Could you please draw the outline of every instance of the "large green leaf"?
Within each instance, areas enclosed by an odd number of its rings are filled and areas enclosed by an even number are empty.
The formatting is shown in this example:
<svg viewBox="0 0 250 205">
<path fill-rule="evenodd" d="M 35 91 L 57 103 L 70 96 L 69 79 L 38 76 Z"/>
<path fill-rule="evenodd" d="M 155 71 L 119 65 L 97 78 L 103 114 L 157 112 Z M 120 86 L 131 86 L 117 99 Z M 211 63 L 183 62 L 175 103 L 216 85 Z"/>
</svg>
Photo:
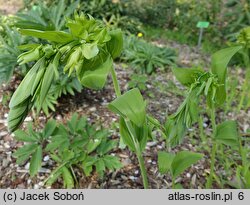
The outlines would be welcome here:
<svg viewBox="0 0 250 205">
<path fill-rule="evenodd" d="M 180 68 L 174 67 L 173 66 L 172 71 L 177 79 L 180 83 L 186 86 L 190 86 L 193 82 L 194 83 L 197 78 L 203 73 L 205 72 L 200 69 L 194 68 Z"/>
<path fill-rule="evenodd" d="M 10 109 L 8 116 L 8 128 L 10 132 L 14 132 L 15 130 L 19 128 L 19 127 L 25 119 L 32 106 L 31 99 L 31 97 L 28 98 L 28 99 L 17 106 L 14 106 L 16 107 Z"/>
<path fill-rule="evenodd" d="M 36 150 L 32 155 L 32 157 L 30 163 L 30 174 L 32 177 L 37 173 L 41 166 L 42 158 L 42 150 L 41 146 L 38 146 Z"/>
<path fill-rule="evenodd" d="M 239 145 L 239 136 L 237 126 L 237 122 L 235 121 L 226 121 L 217 126 L 215 137 L 215 139 L 219 142 L 224 143 L 222 144 L 228 145 L 232 147 L 238 147 Z"/>
<path fill-rule="evenodd" d="M 89 44 L 91 43 L 86 43 L 88 44 L 84 44 L 83 47 L 82 53 L 83 55 L 86 59 L 90 59 L 96 56 L 99 52 L 99 50 L 97 44 L 93 43 Z"/>
<path fill-rule="evenodd" d="M 175 154 L 171 153 L 164 152 L 160 151 L 159 153 L 158 151 L 158 164 L 159 170 L 161 174 L 165 174 L 167 171 L 171 170 L 171 166 L 173 161 L 175 157 Z"/>
<path fill-rule="evenodd" d="M 223 49 L 213 54 L 212 57 L 211 64 L 212 68 L 212 73 L 218 75 L 219 83 L 223 84 L 217 89 L 216 96 L 216 102 L 219 104 L 225 103 L 224 102 L 226 98 L 226 89 L 225 85 L 226 79 L 227 70 L 227 66 L 233 56 L 241 49 L 242 49 L 242 46 L 233 46 L 235 47 L 231 47 Z"/>
<path fill-rule="evenodd" d="M 52 63 L 51 65 L 50 63 L 48 67 L 47 67 L 42 80 L 41 88 L 39 98 L 41 106 L 42 105 L 48 93 L 54 79 L 54 71 Z"/>
<path fill-rule="evenodd" d="M 78 72 L 77 70 L 77 76 L 82 85 L 88 88 L 93 89 L 100 89 L 104 87 L 107 77 L 108 74 L 113 65 L 113 62 L 111 56 L 106 56 L 102 54 L 101 54 L 97 56 L 96 57 L 89 60 L 85 59 L 81 68 Z"/>
<path fill-rule="evenodd" d="M 67 43 L 73 40 L 74 40 L 72 35 L 68 33 L 61 31 L 43 31 L 31 29 L 21 29 L 19 30 L 22 35 L 25 35 L 39 38 L 54 42 L 61 43 Z"/>
<path fill-rule="evenodd" d="M 111 36 L 111 40 L 107 42 L 107 46 L 108 50 L 112 57 L 114 59 L 120 56 L 121 53 L 123 48 L 123 37 L 122 33 L 120 29 L 116 29 L 118 30 L 113 30 L 109 32 L 110 36 Z"/>
<path fill-rule="evenodd" d="M 144 102 L 143 98 L 139 90 L 140 89 L 134 88 L 116 99 L 108 105 L 109 109 L 115 113 L 116 113 L 123 117 L 123 118 L 131 120 L 134 123 L 139 127 L 143 126 L 145 124 L 146 118 L 146 102 Z"/>
<path fill-rule="evenodd" d="M 131 136 L 130 132 L 129 132 L 124 119 L 122 118 L 120 118 L 120 124 L 119 126 L 120 134 L 125 145 L 127 145 L 131 151 L 135 152 L 136 150 L 133 140 L 132 136 Z"/>
<path fill-rule="evenodd" d="M 13 95 L 9 104 L 9 107 L 12 108 L 13 108 L 23 102 L 28 98 L 30 97 L 34 81 L 35 81 L 37 71 L 42 63 L 43 63 L 43 60 L 41 58 L 31 69 L 26 75 L 24 79 L 22 81 Z"/>
<path fill-rule="evenodd" d="M 188 151 L 182 151 L 178 153 L 177 153 L 172 163 L 171 167 L 171 171 L 174 178 L 175 178 L 183 172 L 189 167 L 193 164 L 200 160 L 203 156 L 202 154 L 192 152 Z"/>
</svg>

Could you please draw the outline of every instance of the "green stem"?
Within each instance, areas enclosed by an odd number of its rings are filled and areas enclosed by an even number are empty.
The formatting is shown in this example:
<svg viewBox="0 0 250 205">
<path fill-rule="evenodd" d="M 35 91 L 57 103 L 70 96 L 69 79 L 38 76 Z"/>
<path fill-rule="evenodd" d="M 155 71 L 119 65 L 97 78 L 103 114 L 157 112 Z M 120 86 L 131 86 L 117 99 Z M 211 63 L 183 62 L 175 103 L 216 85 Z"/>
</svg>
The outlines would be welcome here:
<svg viewBox="0 0 250 205">
<path fill-rule="evenodd" d="M 137 156 L 139 163 L 140 168 L 143 182 L 144 189 L 148 189 L 149 188 L 147 176 L 147 172 L 145 166 L 144 160 L 141 152 L 139 152 L 138 151 Z"/>
<path fill-rule="evenodd" d="M 117 97 L 121 96 L 121 92 L 117 77 L 114 67 L 115 66 L 112 66 L 111 73 L 114 87 L 115 91 Z"/>
<path fill-rule="evenodd" d="M 134 144 L 135 146 L 136 155 L 138 159 L 140 168 L 143 181 L 144 188 L 147 189 L 148 189 L 148 185 L 147 172 L 145 166 L 144 160 L 142 154 L 139 144 L 139 143 L 135 135 L 135 132 L 130 122 L 125 120 L 126 125 L 131 136 Z M 114 87 L 115 91 L 117 97 L 121 96 L 121 92 L 117 77 L 114 67 L 115 66 L 112 66 L 111 73 Z"/>
<path fill-rule="evenodd" d="M 132 137 L 132 138 L 135 148 L 136 155 L 139 162 L 139 164 L 141 172 L 143 183 L 144 188 L 147 189 L 148 189 L 148 183 L 147 174 L 144 161 L 142 154 L 142 152 L 138 141 L 135 135 L 135 133 L 134 129 L 131 124 L 130 121 L 125 120 L 126 127 L 127 127 L 131 137 Z"/>
<path fill-rule="evenodd" d="M 79 188 L 79 184 L 77 178 L 71 165 L 70 164 L 70 169 L 76 184 L 76 187 Z"/>
<path fill-rule="evenodd" d="M 176 179 L 173 175 L 172 177 L 172 189 L 175 189 L 175 181 Z"/>
<path fill-rule="evenodd" d="M 248 84 L 249 86 L 248 82 L 250 78 L 250 60 L 248 54 L 248 49 L 246 49 L 245 54 L 246 55 L 243 55 L 244 64 L 245 64 L 247 70 L 246 72 L 246 76 L 244 80 L 244 84 L 243 84 L 241 97 L 238 107 L 238 112 L 242 109 L 244 102 L 245 99 L 248 91 Z"/>
<path fill-rule="evenodd" d="M 211 188 L 213 180 L 214 173 L 215 159 L 217 147 L 217 145 L 214 138 L 215 138 L 216 127 L 215 112 L 215 108 L 213 103 L 211 110 L 211 116 L 212 128 L 213 132 L 212 135 L 212 145 L 213 143 L 212 148 L 211 159 L 210 170 L 210 174 L 206 184 L 206 188 Z"/>
<path fill-rule="evenodd" d="M 199 126 L 200 136 L 203 144 L 206 143 L 206 137 L 204 133 L 203 122 L 203 118 L 201 114 L 199 117 Z"/>
</svg>

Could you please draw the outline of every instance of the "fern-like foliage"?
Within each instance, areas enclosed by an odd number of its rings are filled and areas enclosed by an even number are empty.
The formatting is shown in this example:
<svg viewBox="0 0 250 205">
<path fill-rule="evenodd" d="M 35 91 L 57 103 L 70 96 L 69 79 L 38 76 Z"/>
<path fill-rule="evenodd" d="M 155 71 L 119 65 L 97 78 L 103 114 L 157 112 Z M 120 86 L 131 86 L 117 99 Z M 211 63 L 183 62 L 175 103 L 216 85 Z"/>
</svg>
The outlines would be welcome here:
<svg viewBox="0 0 250 205">
<path fill-rule="evenodd" d="M 66 17 L 70 17 L 74 12 L 75 10 L 79 5 L 79 1 L 75 1 L 75 2 L 69 5 L 66 4 L 64 0 L 59 0 L 61 1 L 55 1 L 52 5 L 48 6 L 43 2 L 39 1 L 38 4 L 33 6 L 30 10 L 26 11 L 22 11 L 17 14 L 15 18 L 16 18 L 15 26 L 19 28 L 21 28 L 25 29 L 25 28 L 41 30 L 60 30 L 65 29 Z"/>
<path fill-rule="evenodd" d="M 2 26 L 4 33 L 3 31 L 0 35 L 0 85 L 4 82 L 8 82 L 13 74 L 14 71 L 16 67 L 18 67 L 17 59 L 21 52 L 18 47 L 20 45 L 25 42 L 24 38 L 15 30 L 17 29 L 10 29 L 8 25 L 3 24 Z M 25 65 L 21 66 L 23 72 L 27 71 L 27 67 Z"/>
<path fill-rule="evenodd" d="M 124 51 L 122 59 L 127 62 L 129 63 L 142 73 L 152 74 L 158 68 L 164 69 L 167 66 L 172 65 L 175 63 L 176 55 L 175 51 L 171 49 L 164 47 L 162 48 L 146 42 L 147 41 L 140 40 L 134 37 L 127 37 L 125 42 L 126 42 Z"/>
</svg>

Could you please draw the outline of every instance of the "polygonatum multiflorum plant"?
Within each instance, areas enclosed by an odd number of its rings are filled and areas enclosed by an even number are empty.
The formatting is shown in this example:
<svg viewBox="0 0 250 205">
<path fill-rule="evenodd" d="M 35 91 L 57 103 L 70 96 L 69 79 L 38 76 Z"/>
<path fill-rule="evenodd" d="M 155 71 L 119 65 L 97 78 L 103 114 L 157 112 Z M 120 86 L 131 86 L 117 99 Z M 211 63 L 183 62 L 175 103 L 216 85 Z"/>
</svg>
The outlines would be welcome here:
<svg viewBox="0 0 250 205">
<path fill-rule="evenodd" d="M 46 40 L 47 44 L 29 44 L 21 46 L 21 49 L 27 50 L 19 56 L 18 61 L 21 64 L 27 63 L 32 61 L 36 62 L 27 74 L 13 95 L 9 104 L 10 110 L 8 120 L 8 126 L 10 131 L 15 131 L 21 124 L 34 104 L 35 103 L 42 105 L 51 86 L 53 81 L 59 78 L 58 66 L 62 64 L 64 65 L 64 72 L 68 73 L 69 77 L 74 72 L 83 86 L 93 89 L 99 89 L 103 87 L 106 81 L 107 76 L 113 68 L 113 58 L 117 57 L 120 53 L 122 48 L 122 34 L 120 30 L 116 30 L 108 31 L 101 23 L 90 16 L 75 14 L 75 19 L 67 19 L 68 32 L 60 31 L 43 31 L 31 29 L 20 29 L 21 34 L 30 36 Z"/>
<path fill-rule="evenodd" d="M 193 68 L 189 69 L 181 68 L 172 68 L 173 72 L 176 77 L 184 86 L 188 87 L 188 90 L 186 98 L 177 110 L 177 112 L 170 116 L 166 123 L 166 130 L 167 142 L 173 145 L 175 145 L 181 142 L 186 132 L 194 123 L 198 121 L 199 112 L 202 110 L 199 107 L 199 102 L 202 96 L 205 97 L 210 116 L 213 131 L 211 137 L 212 141 L 211 158 L 210 174 L 207 181 L 206 187 L 210 189 L 215 175 L 214 170 L 217 147 L 217 144 L 221 143 L 227 146 L 240 148 L 240 142 L 236 121 L 226 121 L 220 124 L 216 124 L 216 108 L 224 104 L 226 100 L 226 89 L 227 67 L 228 64 L 233 55 L 242 49 L 242 45 L 236 45 L 236 46 L 224 49 L 217 52 L 212 55 L 211 71 L 205 71 L 201 69 Z"/>
</svg>

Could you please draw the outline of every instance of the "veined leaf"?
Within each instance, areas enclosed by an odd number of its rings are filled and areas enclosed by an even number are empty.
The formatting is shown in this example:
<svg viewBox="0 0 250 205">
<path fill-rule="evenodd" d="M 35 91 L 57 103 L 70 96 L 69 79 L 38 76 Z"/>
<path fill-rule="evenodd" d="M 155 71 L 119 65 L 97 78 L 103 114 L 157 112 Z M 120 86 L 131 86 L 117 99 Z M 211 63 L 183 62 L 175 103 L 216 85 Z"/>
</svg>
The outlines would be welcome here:
<svg viewBox="0 0 250 205">
<path fill-rule="evenodd" d="M 43 61 L 41 58 L 31 69 L 26 75 L 24 79 L 22 81 L 13 95 L 9 104 L 9 107 L 12 108 L 13 108 L 18 105 L 24 101 L 29 97 L 30 97 L 31 92 L 33 83 L 34 83 L 36 77 L 36 73 L 40 66 Z"/>
<path fill-rule="evenodd" d="M 112 57 L 114 59 L 120 56 L 121 53 L 123 48 L 123 37 L 122 33 L 120 29 L 116 29 L 118 30 L 113 30 L 109 32 L 110 36 L 111 36 L 111 40 L 107 42 L 107 46 L 108 50 Z"/>
<path fill-rule="evenodd" d="M 165 174 L 167 171 L 171 170 L 171 166 L 173 161 L 175 157 L 175 154 L 171 153 L 164 152 L 160 151 L 162 152 L 158 152 L 158 162 L 159 170 L 161 174 Z"/>
<path fill-rule="evenodd" d="M 37 138 L 32 135 L 30 135 L 25 132 L 21 130 L 16 130 L 14 134 L 15 134 L 15 139 L 19 141 L 28 142 L 37 142 Z"/>
<path fill-rule="evenodd" d="M 37 175 L 37 173 L 41 166 L 42 158 L 42 150 L 41 146 L 38 146 L 36 150 L 32 155 L 32 157 L 30 163 L 30 174 L 32 178 L 36 173 Z"/>
<path fill-rule="evenodd" d="M 46 125 L 44 129 L 44 137 L 47 138 L 51 135 L 52 135 L 52 134 L 56 128 L 57 125 L 55 120 L 51 119 L 46 123 Z"/>
<path fill-rule="evenodd" d="M 109 155 L 105 155 L 107 156 L 104 156 L 103 160 L 105 164 L 105 165 L 109 170 L 113 170 L 122 168 L 122 165 L 118 158 L 114 156 Z"/>
<path fill-rule="evenodd" d="M 109 109 L 115 113 L 119 114 L 121 116 L 126 119 L 126 118 L 130 120 L 134 123 L 139 127 L 143 126 L 146 120 L 146 102 L 144 102 L 143 98 L 139 90 L 140 89 L 134 88 L 116 99 L 108 105 Z"/>
<path fill-rule="evenodd" d="M 205 72 L 200 69 L 194 68 L 181 68 L 173 67 L 172 70 L 173 73 L 177 79 L 180 83 L 186 86 L 189 86 L 194 83 L 197 78 L 203 73 Z"/>
<path fill-rule="evenodd" d="M 231 47 L 223 49 L 213 54 L 212 57 L 211 64 L 212 68 L 212 73 L 217 75 L 220 83 L 223 85 L 219 87 L 216 93 L 216 102 L 219 104 L 225 103 L 224 102 L 226 98 L 226 89 L 225 85 L 226 79 L 227 70 L 227 66 L 233 56 L 241 49 L 242 49 L 242 46 L 233 46 L 235 47 Z"/>
<path fill-rule="evenodd" d="M 98 54 L 97 59 L 93 60 L 85 60 L 83 64 L 83 66 L 79 72 L 77 72 L 77 76 L 82 85 L 88 88 L 93 89 L 100 89 L 104 87 L 107 77 L 108 74 L 113 64 L 112 58 L 110 56 L 106 57 L 106 61 L 103 62 L 101 57 L 98 57 L 99 56 Z"/>
<path fill-rule="evenodd" d="M 92 44 L 88 43 L 83 45 L 82 50 L 83 55 L 86 59 L 90 59 L 96 56 L 99 52 L 99 50 L 97 44 L 93 43 Z"/>
<path fill-rule="evenodd" d="M 15 107 L 10 109 L 8 116 L 8 129 L 10 132 L 14 132 L 15 130 L 19 128 L 19 127 L 25 119 L 32 106 L 32 103 L 30 98 L 29 97 L 26 101 Z"/>
<path fill-rule="evenodd" d="M 73 40 L 73 36 L 71 34 L 61 31 L 43 31 L 31 29 L 21 29 L 19 30 L 22 35 L 25 35 L 39 38 L 54 42 L 61 43 L 67 43 Z"/>
<path fill-rule="evenodd" d="M 222 144 L 228 145 L 232 147 L 238 147 L 239 145 L 239 136 L 238 132 L 237 125 L 236 121 L 226 121 L 221 124 L 217 126 L 215 137 L 215 139 L 219 142 L 224 143 Z"/>
<path fill-rule="evenodd" d="M 175 178 L 179 175 L 189 167 L 193 164 L 200 160 L 203 156 L 202 154 L 192 152 L 188 151 L 182 151 L 178 153 L 177 153 L 173 161 L 172 160 L 171 171 L 174 178 Z"/>
<path fill-rule="evenodd" d="M 39 145 L 35 144 L 27 144 L 29 145 L 24 145 L 23 147 L 18 149 L 13 155 L 13 156 L 17 158 L 18 157 L 19 157 L 23 155 L 31 154 L 36 150 Z"/>
<path fill-rule="evenodd" d="M 71 173 L 67 167 L 65 165 L 62 169 L 62 173 L 63 177 L 64 187 L 68 189 L 72 189 L 74 186 L 74 180 Z"/>
<path fill-rule="evenodd" d="M 39 97 L 40 103 L 42 105 L 45 99 L 52 84 L 52 82 L 54 79 L 54 71 L 53 66 L 54 65 L 50 64 L 49 65 L 46 69 L 46 70 L 44 74 L 43 80 L 41 85 L 41 89 Z"/>
</svg>

